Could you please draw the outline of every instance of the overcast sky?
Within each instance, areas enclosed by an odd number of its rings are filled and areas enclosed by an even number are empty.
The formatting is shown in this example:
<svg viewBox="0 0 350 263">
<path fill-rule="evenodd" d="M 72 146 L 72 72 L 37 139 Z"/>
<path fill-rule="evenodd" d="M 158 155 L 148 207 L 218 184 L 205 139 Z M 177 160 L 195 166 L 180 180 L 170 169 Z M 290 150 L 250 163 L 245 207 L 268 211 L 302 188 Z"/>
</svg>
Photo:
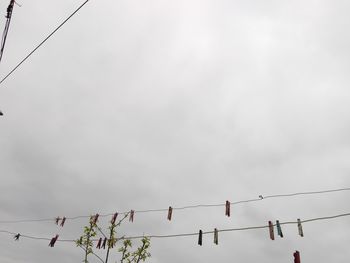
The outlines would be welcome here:
<svg viewBox="0 0 350 263">
<path fill-rule="evenodd" d="M 350 74 L 350 2 L 343 0 L 275 1 L 183 0 L 171 1 L 149 0 L 91 0 L 85 7 L 0 86 L 0 110 L 5 114 L 0 119 L 0 220 L 14 220 L 82 215 L 199 204 L 221 203 L 254 198 L 263 195 L 350 187 L 350 153 Z M 305 238 L 299 238 L 296 225 L 284 226 L 285 238 L 270 241 L 267 229 L 219 234 L 219 246 L 214 246 L 212 235 L 204 236 L 202 248 L 197 245 L 197 237 L 151 239 L 151 263 L 208 262 L 293 262 L 293 251 L 300 250 L 302 262 L 349 262 L 350 218 L 304 224 Z M 261 225 L 266 225 L 268 220 L 290 221 L 337 214 L 350 211 L 348 191 L 326 195 L 273 199 L 255 203 L 232 206 L 231 217 L 225 217 L 223 207 L 174 211 L 172 222 L 166 221 L 166 213 L 136 214 L 134 223 L 125 223 L 120 230 L 120 235 L 172 234 Z M 82 2 L 63 0 L 58 1 L 18 0 L 22 7 L 15 6 L 4 55 L 0 67 L 0 76 L 4 76 Z M 22 239 L 15 243 L 10 235 L 0 234 L 0 261 L 9 263 L 68 262 L 81 262 L 83 254 L 74 244 L 58 243 L 50 249 L 47 242 Z M 87 221 L 83 220 L 68 221 L 63 229 L 50 222 L 14 224 L 0 224 L 0 229 L 51 238 L 57 233 L 63 239 L 77 239 Z M 0 2 L 1 31 L 4 25 L 8 0 Z M 113 253 L 112 263 L 118 259 L 117 253 Z M 92 257 L 90 262 L 99 262 Z"/>
</svg>

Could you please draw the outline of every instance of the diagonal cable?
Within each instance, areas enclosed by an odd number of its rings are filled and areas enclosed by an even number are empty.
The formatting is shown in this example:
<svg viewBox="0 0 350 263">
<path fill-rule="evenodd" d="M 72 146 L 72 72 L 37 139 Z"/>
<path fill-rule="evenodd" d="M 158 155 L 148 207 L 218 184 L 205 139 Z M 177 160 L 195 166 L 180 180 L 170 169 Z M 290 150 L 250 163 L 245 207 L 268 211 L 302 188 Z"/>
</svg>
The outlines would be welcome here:
<svg viewBox="0 0 350 263">
<path fill-rule="evenodd" d="M 79 6 L 72 14 L 68 17 L 57 27 L 40 43 L 23 59 L 4 77 L 2 79 L 0 82 L 1 85 L 13 72 L 15 72 L 32 54 L 36 51 L 53 35 L 71 18 L 88 2 L 90 1 L 88 0 L 87 0 Z"/>
</svg>

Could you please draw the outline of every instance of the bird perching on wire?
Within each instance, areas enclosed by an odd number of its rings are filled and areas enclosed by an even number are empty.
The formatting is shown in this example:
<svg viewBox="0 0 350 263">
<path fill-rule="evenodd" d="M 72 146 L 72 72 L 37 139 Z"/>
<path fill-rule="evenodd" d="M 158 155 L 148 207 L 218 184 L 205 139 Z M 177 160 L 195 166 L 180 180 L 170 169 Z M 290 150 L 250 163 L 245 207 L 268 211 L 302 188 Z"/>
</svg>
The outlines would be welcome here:
<svg viewBox="0 0 350 263">
<path fill-rule="evenodd" d="M 0 54 L 0 62 L 1 62 L 5 46 L 7 36 L 11 20 L 12 16 L 12 13 L 15 2 L 15 0 L 11 0 L 9 6 L 7 7 L 6 20 L 5 28 L 3 32 L 1 43 Z"/>
</svg>

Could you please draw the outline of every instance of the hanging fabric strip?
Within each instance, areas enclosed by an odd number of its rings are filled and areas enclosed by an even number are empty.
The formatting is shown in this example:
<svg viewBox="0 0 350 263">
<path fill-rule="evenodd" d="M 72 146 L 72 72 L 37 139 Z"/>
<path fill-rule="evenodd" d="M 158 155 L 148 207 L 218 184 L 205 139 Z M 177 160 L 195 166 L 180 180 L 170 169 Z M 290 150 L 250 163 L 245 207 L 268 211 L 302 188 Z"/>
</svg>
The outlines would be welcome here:
<svg viewBox="0 0 350 263">
<path fill-rule="evenodd" d="M 270 239 L 273 240 L 274 240 L 274 229 L 273 225 L 271 221 L 268 221 L 269 229 Z"/>
<path fill-rule="evenodd" d="M 218 231 L 216 227 L 214 230 L 214 242 L 217 246 L 218 244 Z"/>
<path fill-rule="evenodd" d="M 293 254 L 294 256 L 294 263 L 301 263 L 300 259 L 300 255 L 299 251 L 297 251 Z"/>
<path fill-rule="evenodd" d="M 173 208 L 170 206 L 169 206 L 167 218 L 170 222 L 171 221 Z"/>
<path fill-rule="evenodd" d="M 225 206 L 225 215 L 229 217 L 230 217 L 230 201 L 227 200 Z"/>
<path fill-rule="evenodd" d="M 297 219 L 298 225 L 298 232 L 301 237 L 304 237 L 303 230 L 302 226 L 301 221 L 300 219 Z"/>
<path fill-rule="evenodd" d="M 279 220 L 276 220 L 276 222 L 277 232 L 280 237 L 283 238 L 283 234 Z"/>
<path fill-rule="evenodd" d="M 62 219 L 60 217 L 56 217 L 55 220 L 55 224 L 58 225 L 60 220 Z"/>
<path fill-rule="evenodd" d="M 203 233 L 202 230 L 199 230 L 198 243 L 198 245 L 202 246 L 202 237 Z"/>
</svg>

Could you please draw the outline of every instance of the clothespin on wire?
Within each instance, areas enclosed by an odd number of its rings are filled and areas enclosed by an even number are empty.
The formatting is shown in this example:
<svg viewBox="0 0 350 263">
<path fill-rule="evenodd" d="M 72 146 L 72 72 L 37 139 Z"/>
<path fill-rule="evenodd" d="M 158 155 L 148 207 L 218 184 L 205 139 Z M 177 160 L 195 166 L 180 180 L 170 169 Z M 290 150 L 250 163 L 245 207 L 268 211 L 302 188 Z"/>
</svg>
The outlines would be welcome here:
<svg viewBox="0 0 350 263">
<path fill-rule="evenodd" d="M 227 200 L 225 204 L 225 215 L 229 217 L 230 217 L 230 201 Z"/>
<path fill-rule="evenodd" d="M 100 249 L 101 248 L 102 238 L 99 238 L 96 248 Z"/>
<path fill-rule="evenodd" d="M 133 222 L 134 220 L 134 210 L 131 210 L 130 213 L 129 222 Z"/>
<path fill-rule="evenodd" d="M 60 217 L 56 217 L 55 220 L 55 224 L 58 225 L 60 220 L 62 219 Z"/>
<path fill-rule="evenodd" d="M 217 228 L 214 228 L 214 244 L 218 245 L 218 232 Z"/>
<path fill-rule="evenodd" d="M 265 198 L 261 195 L 259 195 L 259 197 L 261 200 Z"/>
<path fill-rule="evenodd" d="M 271 241 L 272 240 L 274 240 L 274 227 L 271 221 L 268 221 L 269 231 Z"/>
<path fill-rule="evenodd" d="M 111 224 L 115 224 L 116 218 L 117 220 L 118 213 L 116 213 L 118 212 L 114 213 L 111 220 Z"/>
<path fill-rule="evenodd" d="M 277 232 L 280 237 L 283 238 L 283 234 L 279 220 L 276 220 L 276 222 Z"/>
<path fill-rule="evenodd" d="M 301 252 L 298 251 L 294 252 L 293 257 L 294 255 L 294 263 L 300 263 L 301 262 L 300 259 L 300 253 Z"/>
<path fill-rule="evenodd" d="M 203 234 L 202 230 L 199 230 L 198 243 L 198 245 L 202 246 L 202 238 Z"/>
<path fill-rule="evenodd" d="M 108 242 L 108 248 L 113 248 L 114 246 L 116 241 L 112 239 L 109 239 Z"/>
<path fill-rule="evenodd" d="M 298 228 L 298 232 L 301 237 L 305 236 L 304 235 L 303 232 L 302 223 L 301 225 L 301 220 L 299 219 L 297 219 Z"/>
<path fill-rule="evenodd" d="M 167 218 L 170 222 L 172 218 L 172 214 L 173 208 L 170 206 L 169 206 Z"/>
<path fill-rule="evenodd" d="M 102 248 L 105 249 L 107 241 L 107 238 L 104 238 L 102 245 Z"/>
<path fill-rule="evenodd" d="M 14 238 L 15 241 L 18 241 L 21 235 L 19 234 L 21 233 L 19 233 L 15 235 Z"/>
<path fill-rule="evenodd" d="M 63 217 L 61 222 L 60 225 L 62 228 L 64 226 L 66 219 L 66 217 Z"/>
<path fill-rule="evenodd" d="M 54 247 L 55 244 L 59 236 L 59 235 L 56 234 L 56 236 L 52 238 L 49 244 L 49 247 Z"/>
<path fill-rule="evenodd" d="M 93 224 L 97 224 L 99 216 L 99 215 L 97 212 L 96 215 L 92 216 L 91 219 Z"/>
</svg>

